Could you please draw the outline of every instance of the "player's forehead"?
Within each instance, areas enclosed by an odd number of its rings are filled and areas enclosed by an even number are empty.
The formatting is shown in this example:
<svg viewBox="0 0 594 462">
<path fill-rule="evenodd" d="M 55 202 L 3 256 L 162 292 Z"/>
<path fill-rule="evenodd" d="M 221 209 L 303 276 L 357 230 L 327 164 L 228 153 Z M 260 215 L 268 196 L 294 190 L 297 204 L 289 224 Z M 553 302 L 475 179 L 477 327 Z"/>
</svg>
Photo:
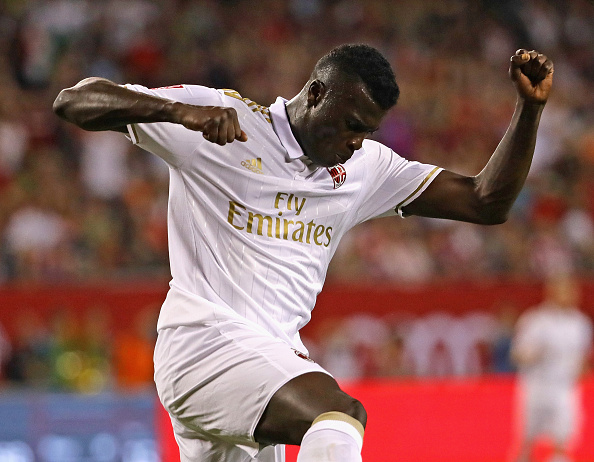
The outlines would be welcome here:
<svg viewBox="0 0 594 462">
<path fill-rule="evenodd" d="M 371 127 L 378 124 L 386 113 L 374 100 L 370 92 L 362 81 L 352 80 L 347 80 L 336 86 L 334 97 L 336 98 L 336 108 L 338 113 L 345 117 L 351 117 L 356 119 L 367 126 Z"/>
</svg>

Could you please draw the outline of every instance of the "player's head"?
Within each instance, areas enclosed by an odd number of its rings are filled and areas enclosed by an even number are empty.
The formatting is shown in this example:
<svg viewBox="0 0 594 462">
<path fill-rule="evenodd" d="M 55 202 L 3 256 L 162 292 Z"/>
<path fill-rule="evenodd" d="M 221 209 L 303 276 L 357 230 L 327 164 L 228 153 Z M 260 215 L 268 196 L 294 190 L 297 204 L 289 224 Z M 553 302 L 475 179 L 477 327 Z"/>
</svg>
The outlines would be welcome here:
<svg viewBox="0 0 594 462">
<path fill-rule="evenodd" d="M 314 74 L 324 75 L 336 72 L 344 79 L 362 82 L 375 103 L 384 110 L 388 110 L 395 105 L 399 96 L 399 88 L 396 82 L 394 73 L 389 62 L 376 48 L 363 44 L 345 44 L 335 48 L 318 60 L 314 68 Z"/>
<path fill-rule="evenodd" d="M 579 305 L 581 297 L 581 294 L 579 282 L 573 276 L 566 274 L 560 274 L 549 278 L 545 283 L 545 296 L 547 300 L 560 307 L 573 308 Z"/>
<path fill-rule="evenodd" d="M 299 142 L 307 155 L 315 163 L 322 166 L 330 166 L 345 162 L 361 145 L 364 139 L 374 132 L 389 109 L 396 104 L 399 94 L 399 89 L 389 62 L 377 49 L 362 44 L 346 44 L 333 49 L 319 60 L 301 94 L 307 97 L 306 106 L 296 121 Z"/>
</svg>

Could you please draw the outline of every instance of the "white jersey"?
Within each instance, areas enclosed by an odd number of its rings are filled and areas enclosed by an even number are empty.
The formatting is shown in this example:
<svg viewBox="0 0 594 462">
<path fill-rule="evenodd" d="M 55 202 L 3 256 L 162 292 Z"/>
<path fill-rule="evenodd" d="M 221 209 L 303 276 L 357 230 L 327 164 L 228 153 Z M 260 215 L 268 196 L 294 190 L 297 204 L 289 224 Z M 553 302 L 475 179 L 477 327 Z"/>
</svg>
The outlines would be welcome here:
<svg viewBox="0 0 594 462">
<path fill-rule="evenodd" d="M 249 137 L 246 143 L 237 141 L 221 146 L 206 141 L 202 134 L 171 123 L 149 123 L 133 124 L 128 127 L 130 137 L 134 143 L 164 159 L 170 168 L 170 186 L 168 220 L 170 262 L 172 277 L 171 288 L 162 309 L 158 324 L 158 329 L 213 320 L 241 322 L 256 326 L 300 349 L 304 349 L 297 332 L 308 322 L 318 294 L 322 288 L 328 265 L 342 236 L 355 225 L 376 216 L 402 214 L 401 209 L 420 195 L 441 170 L 437 167 L 405 160 L 384 145 L 368 139 L 346 164 L 331 168 L 317 167 L 305 156 L 291 131 L 283 99 L 279 98 L 268 108 L 241 97 L 236 91 L 185 85 L 150 90 L 139 85 L 126 85 L 132 90 L 190 104 L 232 107 L 236 109 L 241 127 Z"/>
<path fill-rule="evenodd" d="M 592 338 L 592 327 L 590 319 L 576 308 L 562 308 L 545 303 L 537 308 L 524 314 L 519 321 L 515 342 L 518 349 L 533 351 L 537 354 L 538 360 L 533 364 L 522 367 L 519 371 L 526 385 L 543 388 L 572 387 L 579 378 L 584 360 L 590 349 Z"/>
</svg>

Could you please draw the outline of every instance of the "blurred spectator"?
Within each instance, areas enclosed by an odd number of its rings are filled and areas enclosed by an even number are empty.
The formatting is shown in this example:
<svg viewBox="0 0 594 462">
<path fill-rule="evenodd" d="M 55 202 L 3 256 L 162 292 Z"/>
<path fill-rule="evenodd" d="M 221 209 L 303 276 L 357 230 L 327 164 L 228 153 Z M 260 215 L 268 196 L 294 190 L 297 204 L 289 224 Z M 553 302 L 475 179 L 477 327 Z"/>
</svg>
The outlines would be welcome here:
<svg viewBox="0 0 594 462">
<path fill-rule="evenodd" d="M 22 309 L 15 310 L 15 328 L 16 334 L 12 344 L 12 350 L 6 365 L 6 378 L 11 385 L 39 388 L 45 388 L 49 387 L 50 367 L 50 358 L 51 340 L 47 329 L 35 309 Z"/>
<path fill-rule="evenodd" d="M 511 354 L 511 349 L 514 331 L 518 315 L 518 309 L 513 303 L 505 301 L 499 301 L 494 308 L 494 313 L 497 319 L 497 323 L 493 333 L 493 338 L 491 346 L 491 360 L 490 371 L 496 373 L 511 373 L 515 371 L 515 367 L 512 361 Z"/>
<path fill-rule="evenodd" d="M 413 372 L 412 367 L 406 355 L 404 347 L 404 340 L 401 335 L 396 332 L 391 332 L 389 336 L 381 346 L 378 352 L 376 362 L 377 365 L 376 376 L 386 378 L 401 378 L 411 376 Z"/>
<path fill-rule="evenodd" d="M 18 103 L 19 91 L 14 85 L 0 86 L 0 190 L 22 167 L 23 162 L 29 142 L 29 133 L 27 127 L 23 121 L 24 111 Z"/>
<path fill-rule="evenodd" d="M 81 156 L 80 161 L 82 184 L 90 196 L 99 198 L 107 201 L 116 199 L 121 197 L 125 189 L 125 185 L 129 179 L 127 169 L 127 153 L 129 149 L 129 142 L 118 133 L 108 132 L 81 132 Z"/>
<path fill-rule="evenodd" d="M 76 391 L 87 393 L 97 393 L 109 389 L 112 385 L 111 380 L 112 346 L 113 342 L 111 324 L 108 310 L 103 305 L 99 304 L 87 308 L 83 320 L 82 331 L 78 334 L 80 339 L 80 348 L 79 353 L 82 360 L 82 369 L 77 379 L 76 386 Z"/>
<path fill-rule="evenodd" d="M 0 324 L 0 382 L 5 378 L 4 367 L 10 358 L 12 353 L 12 348 L 7 336 L 2 326 Z"/>
<path fill-rule="evenodd" d="M 51 377 L 51 388 L 58 391 L 77 391 L 77 382 L 83 370 L 83 358 L 81 352 L 81 344 L 79 336 L 80 328 L 80 321 L 75 317 L 73 309 L 68 307 L 57 307 L 50 320 L 50 344 L 49 361 Z"/>
<path fill-rule="evenodd" d="M 156 325 L 155 314 L 159 311 L 151 305 L 138 313 L 131 328 L 125 330 L 116 337 L 113 350 L 113 364 L 116 386 L 122 390 L 129 390 L 145 388 L 154 386 L 153 377 L 153 352 L 156 339 Z"/>
<path fill-rule="evenodd" d="M 108 389 L 111 384 L 110 358 L 111 344 L 109 319 L 106 310 L 99 305 L 85 308 L 82 319 L 75 314 L 75 310 L 70 307 L 58 307 L 51 317 L 49 360 L 50 373 L 52 380 L 50 385 L 54 390 L 87 393 L 97 393 Z"/>
<path fill-rule="evenodd" d="M 354 379 L 362 377 L 364 366 L 358 354 L 355 343 L 350 340 L 350 331 L 348 327 L 348 319 L 331 319 L 324 323 L 320 329 L 320 343 L 318 353 L 321 357 L 315 359 L 337 379 Z"/>
</svg>

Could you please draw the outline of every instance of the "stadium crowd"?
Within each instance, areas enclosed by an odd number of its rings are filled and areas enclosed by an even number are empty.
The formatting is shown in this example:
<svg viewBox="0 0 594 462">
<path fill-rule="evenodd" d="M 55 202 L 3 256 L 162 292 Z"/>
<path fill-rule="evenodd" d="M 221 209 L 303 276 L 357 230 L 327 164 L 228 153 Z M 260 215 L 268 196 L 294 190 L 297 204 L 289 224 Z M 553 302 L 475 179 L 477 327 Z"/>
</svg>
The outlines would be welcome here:
<svg viewBox="0 0 594 462">
<path fill-rule="evenodd" d="M 541 49 L 555 61 L 555 89 L 543 115 L 534 162 L 529 179 L 506 224 L 488 227 L 421 218 L 373 220 L 356 228 L 341 243 L 328 274 L 329 281 L 381 282 L 406 285 L 445 279 L 506 278 L 541 278 L 557 272 L 573 272 L 587 277 L 594 276 L 594 70 L 594 9 L 589 1 L 517 0 L 382 1 L 378 0 L 199 0 L 5 0 L 0 5 L 0 282 L 68 282 L 100 278 L 108 280 L 130 276 L 161 276 L 168 275 L 166 215 L 168 182 L 167 169 L 163 162 L 133 146 L 121 133 L 85 132 L 61 122 L 50 108 L 58 91 L 88 76 L 102 76 L 119 83 L 137 83 L 152 87 L 182 83 L 234 89 L 260 104 L 269 105 L 278 94 L 289 98 L 298 92 L 314 62 L 331 47 L 344 42 L 366 42 L 380 49 L 393 64 L 402 94 L 376 138 L 409 159 L 433 163 L 464 174 L 478 173 L 505 130 L 514 105 L 514 91 L 506 75 L 509 56 L 519 47 Z M 349 369 L 344 365 L 353 360 L 339 347 L 349 329 L 336 330 L 325 345 L 317 345 L 322 354 L 352 375 L 431 375 L 427 359 L 418 359 L 425 366 L 411 365 L 402 353 L 413 332 L 427 330 L 411 320 L 393 328 L 390 323 L 367 320 L 370 329 L 378 329 L 381 345 L 368 346 L 375 359 Z M 90 332 L 86 348 L 100 365 L 112 356 L 103 349 L 106 339 Z M 506 326 L 477 316 L 469 320 L 448 319 L 452 332 L 472 323 Z M 65 321 L 58 318 L 45 339 L 69 337 L 60 330 Z M 448 366 L 437 366 L 433 373 L 462 371 L 451 359 Z M 493 345 L 501 329 L 493 329 L 480 340 Z M 487 370 L 478 356 L 468 370 Z M 101 325 L 97 318 L 88 326 Z"/>
<path fill-rule="evenodd" d="M 158 306 L 148 305 L 137 313 L 132 324 L 116 330 L 108 308 L 99 301 L 91 306 L 80 307 L 76 311 L 72 306 L 57 305 L 52 311 L 49 321 L 41 317 L 39 312 L 30 308 L 16 307 L 15 314 L 14 334 L 9 338 L 0 326 L 0 384 L 17 388 L 94 393 L 110 390 L 131 391 L 153 388 L 153 350 L 156 337 L 155 329 Z"/>
<path fill-rule="evenodd" d="M 399 312 L 378 316 L 363 313 L 327 319 L 318 325 L 315 333 L 304 339 L 312 357 L 339 379 L 473 377 L 482 375 L 515 372 L 509 355 L 518 308 L 510 303 L 497 305 L 495 311 L 473 310 L 459 315 L 438 311 L 420 315 Z M 10 341 L 0 330 L 0 386 L 45 390 L 96 393 L 109 390 L 129 391 L 153 388 L 153 371 L 152 352 L 156 338 L 154 326 L 158 307 L 151 305 L 140 311 L 132 326 L 115 330 L 107 309 L 99 304 L 87 308 L 82 318 L 66 306 L 56 307 L 49 323 L 43 322 L 34 310 L 21 310 L 17 316 L 16 333 Z"/>
</svg>

